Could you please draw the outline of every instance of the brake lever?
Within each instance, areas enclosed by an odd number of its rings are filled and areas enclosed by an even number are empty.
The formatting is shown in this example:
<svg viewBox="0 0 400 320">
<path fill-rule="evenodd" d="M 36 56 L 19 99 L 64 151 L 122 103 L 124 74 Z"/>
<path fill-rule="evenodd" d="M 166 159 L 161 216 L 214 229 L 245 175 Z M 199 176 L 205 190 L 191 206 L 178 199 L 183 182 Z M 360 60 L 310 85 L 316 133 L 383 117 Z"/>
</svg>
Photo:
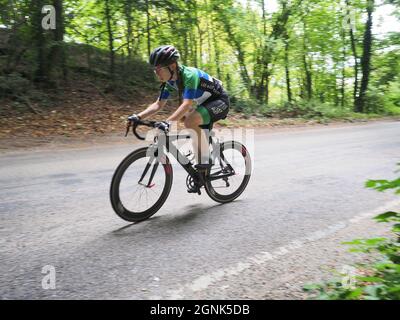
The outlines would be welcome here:
<svg viewBox="0 0 400 320">
<path fill-rule="evenodd" d="M 145 140 L 145 138 L 140 136 L 136 131 L 136 127 L 138 126 L 138 123 L 131 121 L 130 121 L 127 123 L 125 136 L 126 138 L 129 132 L 130 127 L 132 126 L 132 131 L 133 135 L 134 135 L 140 140 Z M 150 124 L 153 124 L 151 121 Z M 143 123 L 144 124 L 148 126 L 147 124 Z"/>
<path fill-rule="evenodd" d="M 125 136 L 126 138 L 129 132 L 129 130 L 132 124 L 131 121 L 129 121 L 126 127 L 126 131 Z"/>
</svg>

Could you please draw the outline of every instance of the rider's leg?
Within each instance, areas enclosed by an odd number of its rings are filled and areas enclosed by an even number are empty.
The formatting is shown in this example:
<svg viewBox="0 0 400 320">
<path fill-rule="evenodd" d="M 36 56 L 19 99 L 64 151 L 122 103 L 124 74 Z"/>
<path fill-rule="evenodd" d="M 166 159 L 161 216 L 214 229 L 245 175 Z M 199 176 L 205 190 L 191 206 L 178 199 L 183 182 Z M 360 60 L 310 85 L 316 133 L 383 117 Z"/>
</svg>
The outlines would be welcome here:
<svg viewBox="0 0 400 320">
<path fill-rule="evenodd" d="M 198 164 L 201 163 L 207 164 L 209 157 L 209 147 L 206 135 L 203 129 L 198 126 L 204 124 L 203 118 L 199 112 L 194 110 L 188 114 L 185 118 L 184 124 L 186 128 L 192 129 L 197 136 L 192 136 L 193 151 L 195 156 L 195 158 Z"/>
</svg>

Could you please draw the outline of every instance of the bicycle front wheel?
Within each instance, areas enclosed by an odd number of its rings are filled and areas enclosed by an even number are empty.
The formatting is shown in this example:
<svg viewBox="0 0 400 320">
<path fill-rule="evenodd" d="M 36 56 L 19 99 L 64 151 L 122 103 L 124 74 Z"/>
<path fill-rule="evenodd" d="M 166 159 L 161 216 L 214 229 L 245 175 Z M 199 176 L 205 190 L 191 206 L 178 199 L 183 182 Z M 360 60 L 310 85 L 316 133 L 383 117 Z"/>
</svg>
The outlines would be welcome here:
<svg viewBox="0 0 400 320">
<path fill-rule="evenodd" d="M 208 172 L 205 185 L 205 189 L 210 198 L 217 202 L 224 203 L 230 202 L 240 196 L 247 186 L 251 176 L 252 166 L 251 158 L 249 153 L 245 146 L 239 142 L 233 141 L 228 141 L 220 144 L 219 150 L 212 151 L 217 153 L 214 159 L 214 164 L 210 171 Z"/>
<path fill-rule="evenodd" d="M 116 170 L 112 179 L 110 190 L 110 198 L 112 206 L 116 214 L 126 221 L 135 222 L 141 221 L 147 219 L 153 215 L 159 210 L 166 200 L 171 190 L 173 175 L 172 167 L 167 156 L 163 155 L 161 161 L 150 147 L 145 147 L 136 150 L 127 156 L 121 163 Z"/>
</svg>

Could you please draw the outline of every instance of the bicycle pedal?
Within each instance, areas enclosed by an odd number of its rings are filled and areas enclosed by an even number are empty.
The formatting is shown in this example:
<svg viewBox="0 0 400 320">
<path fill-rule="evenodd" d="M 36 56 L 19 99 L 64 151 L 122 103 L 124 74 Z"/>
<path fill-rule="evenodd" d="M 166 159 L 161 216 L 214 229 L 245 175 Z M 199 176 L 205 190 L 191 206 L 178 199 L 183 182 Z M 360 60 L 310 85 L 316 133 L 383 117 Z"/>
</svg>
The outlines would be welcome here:
<svg viewBox="0 0 400 320">
<path fill-rule="evenodd" d="M 192 189 L 188 189 L 187 192 L 190 193 L 198 193 L 196 194 L 201 195 L 201 191 L 200 188 L 194 188 Z"/>
</svg>

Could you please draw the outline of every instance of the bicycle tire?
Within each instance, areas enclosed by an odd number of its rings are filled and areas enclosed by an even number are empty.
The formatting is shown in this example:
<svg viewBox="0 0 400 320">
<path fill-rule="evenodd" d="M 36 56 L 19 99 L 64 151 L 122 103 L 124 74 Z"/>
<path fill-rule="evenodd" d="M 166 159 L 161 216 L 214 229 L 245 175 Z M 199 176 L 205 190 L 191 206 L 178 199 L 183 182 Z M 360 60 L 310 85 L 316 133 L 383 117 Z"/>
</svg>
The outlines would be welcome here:
<svg viewBox="0 0 400 320">
<path fill-rule="evenodd" d="M 236 191 L 231 194 L 227 195 L 223 195 L 218 193 L 214 188 L 211 181 L 206 181 L 205 185 L 205 189 L 209 197 L 215 201 L 221 203 L 226 203 L 230 202 L 234 200 L 241 195 L 246 188 L 251 176 L 252 164 L 250 155 L 246 147 L 242 143 L 235 141 L 226 141 L 220 145 L 220 151 L 222 152 L 231 148 L 236 150 L 240 152 L 245 159 L 246 173 L 242 182 Z M 211 172 L 209 170 L 208 174 Z"/>
<path fill-rule="evenodd" d="M 148 209 L 142 212 L 134 212 L 125 208 L 120 199 L 119 190 L 120 183 L 124 173 L 134 162 L 142 158 L 146 157 L 147 153 L 148 147 L 143 147 L 134 151 L 124 158 L 115 171 L 111 182 L 110 191 L 110 199 L 112 207 L 117 215 L 123 219 L 130 222 L 137 222 L 145 220 L 155 214 L 162 206 L 168 197 L 172 186 L 173 176 L 173 170 L 168 158 L 165 154 L 165 161 L 163 161 L 162 165 L 165 175 L 165 182 L 162 193 L 157 201 Z"/>
</svg>

